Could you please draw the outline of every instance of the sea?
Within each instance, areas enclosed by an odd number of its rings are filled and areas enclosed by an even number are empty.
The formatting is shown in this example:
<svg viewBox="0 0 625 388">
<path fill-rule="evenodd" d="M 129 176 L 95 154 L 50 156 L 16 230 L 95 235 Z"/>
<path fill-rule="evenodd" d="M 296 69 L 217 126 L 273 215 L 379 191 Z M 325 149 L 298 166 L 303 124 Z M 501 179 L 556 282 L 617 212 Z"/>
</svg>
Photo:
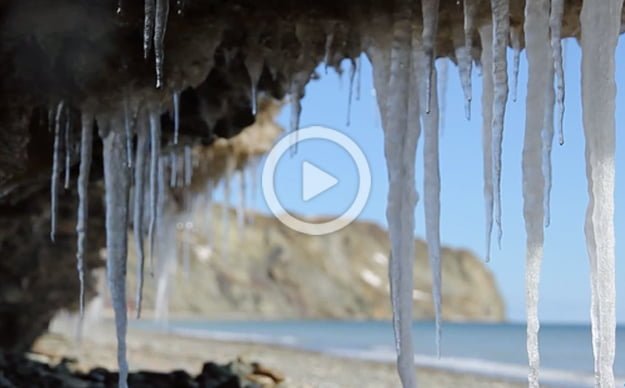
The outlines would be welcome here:
<svg viewBox="0 0 625 388">
<path fill-rule="evenodd" d="M 272 344 L 339 356 L 389 362 L 395 361 L 395 349 L 392 324 L 388 321 L 285 320 L 281 321 L 232 321 L 174 320 L 165 324 L 147 321 L 136 321 L 132 325 L 149 330 L 162 330 L 181 335 L 228 341 L 236 341 Z M 435 335 L 435 326 L 433 322 L 415 322 L 413 327 L 415 363 L 419 366 L 443 369 L 463 373 L 473 373 L 512 380 L 525 381 L 527 376 L 526 329 L 525 324 L 507 323 L 443 323 L 440 358 L 436 356 Z M 552 386 L 571 387 L 593 386 L 593 361 L 590 325 L 578 324 L 546 324 L 541 324 L 540 336 L 541 382 Z M 617 377 L 617 386 L 625 387 L 625 325 L 617 328 L 614 370 Z"/>
</svg>

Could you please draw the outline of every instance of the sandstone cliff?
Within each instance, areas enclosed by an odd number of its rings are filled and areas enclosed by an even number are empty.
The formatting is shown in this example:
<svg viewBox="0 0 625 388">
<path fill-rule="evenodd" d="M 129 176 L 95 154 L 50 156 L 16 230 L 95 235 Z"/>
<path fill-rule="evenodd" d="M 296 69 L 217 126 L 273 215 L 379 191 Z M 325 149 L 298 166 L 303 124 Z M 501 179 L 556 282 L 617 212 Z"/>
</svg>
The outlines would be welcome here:
<svg viewBox="0 0 625 388">
<path fill-rule="evenodd" d="M 389 319 L 391 315 L 387 277 L 389 244 L 386 231 L 374 223 L 358 221 L 344 229 L 328 236 L 317 237 L 300 234 L 287 228 L 274 218 L 255 214 L 240 236 L 234 211 L 230 213 L 229 244 L 219 243 L 224 235 L 222 209 L 215 207 L 213 211 L 212 235 L 217 244 L 210 245 L 207 238 L 210 233 L 201 221 L 196 223 L 192 234 L 178 236 L 178 263 L 172 277 L 169 299 L 169 317 L 198 316 L 206 318 L 356 318 Z M 446 320 L 462 321 L 466 320 L 499 321 L 505 319 L 505 306 L 492 274 L 480 260 L 468 251 L 444 248 L 442 253 L 443 273 L 443 315 Z M 425 243 L 416 239 L 414 310 L 416 319 L 433 319 L 433 308 L 431 298 L 431 279 Z M 154 305 L 157 279 L 148 277 L 146 281 L 144 308 L 149 316 Z M 134 257 L 130 257 L 129 295 L 135 286 Z M 189 261 L 185 263 L 183 251 L 189 247 Z M 196 222 L 204 216 L 198 212 Z"/>
</svg>

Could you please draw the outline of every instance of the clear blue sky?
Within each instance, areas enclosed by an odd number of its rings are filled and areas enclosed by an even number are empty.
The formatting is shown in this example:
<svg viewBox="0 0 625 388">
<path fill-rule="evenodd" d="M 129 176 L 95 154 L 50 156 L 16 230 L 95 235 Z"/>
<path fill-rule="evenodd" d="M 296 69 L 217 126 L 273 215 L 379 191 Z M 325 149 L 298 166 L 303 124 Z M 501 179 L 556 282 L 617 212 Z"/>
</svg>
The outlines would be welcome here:
<svg viewBox="0 0 625 388">
<path fill-rule="evenodd" d="M 566 144 L 561 147 L 554 143 L 553 160 L 552 221 L 547 231 L 541 284 L 540 317 L 545 322 L 589 322 L 589 271 L 583 228 L 587 199 L 580 89 L 580 69 L 581 51 L 575 40 L 568 40 L 565 45 L 566 110 L 565 121 Z M 481 111 L 481 78 L 474 72 L 473 81 L 474 95 L 471 121 L 464 120 L 463 97 L 456 68 L 452 64 L 449 68 L 446 100 L 445 125 L 441 139 L 442 210 L 441 229 L 442 242 L 448 246 L 466 248 L 484 258 L 484 207 L 482 191 Z M 300 126 L 322 125 L 339 130 L 349 135 L 364 150 L 372 169 L 372 193 L 360 218 L 386 225 L 385 209 L 388 184 L 383 149 L 383 136 L 376 102 L 373 93 L 371 66 L 363 55 L 361 97 L 358 102 L 354 97 L 350 126 L 346 126 L 349 83 L 348 64 L 344 63 L 345 72 L 341 78 L 332 70 L 326 75 L 322 67 L 318 69 L 321 79 L 308 83 Z M 508 102 L 504 140 L 502 195 L 504 237 L 501 251 L 493 244 L 493 258 L 488 265 L 493 272 L 507 303 L 508 317 L 515 322 L 525 320 L 524 292 L 525 233 L 522 211 L 522 191 L 521 156 L 524 130 L 527 65 L 522 54 L 517 102 Z M 311 215 L 340 213 L 348 206 L 356 188 L 355 167 L 348 156 L 338 147 L 318 140 L 300 144 L 298 152 L 294 157 L 285 156 L 279 164 L 276 180 L 279 197 L 286 208 L 296 212 Z M 625 199 L 625 142 L 622 133 L 625 126 L 625 113 L 618 108 L 625 106 L 625 92 L 617 95 L 617 168 L 616 199 L 617 281 L 617 320 L 625 324 L 625 275 L 623 261 L 625 251 L 621 242 L 625 236 L 625 202 L 619 199 Z M 301 164 L 306 159 L 342 180 L 337 187 L 306 203 L 301 200 Z M 621 41 L 617 53 L 617 85 L 625 88 L 625 46 Z M 424 236 L 424 202 L 420 201 L 416 210 L 417 227 L 415 232 L 418 237 Z M 417 159 L 417 189 L 422 194 L 422 138 Z M 290 110 L 287 105 L 278 120 L 288 129 Z M 260 195 L 252 206 L 262 211 L 268 211 Z"/>
</svg>

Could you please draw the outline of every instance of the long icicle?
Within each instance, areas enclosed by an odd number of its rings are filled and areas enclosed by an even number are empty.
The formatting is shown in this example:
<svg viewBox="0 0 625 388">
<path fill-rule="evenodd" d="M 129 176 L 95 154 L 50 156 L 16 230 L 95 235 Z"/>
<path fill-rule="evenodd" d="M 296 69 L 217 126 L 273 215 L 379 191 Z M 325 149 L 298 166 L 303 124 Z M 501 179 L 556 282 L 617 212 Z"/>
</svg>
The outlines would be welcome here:
<svg viewBox="0 0 625 388">
<path fill-rule="evenodd" d="M 424 73 L 426 95 L 425 106 L 425 112 L 429 114 L 430 110 L 432 97 L 432 74 L 434 70 L 434 62 L 436 55 L 435 51 L 438 26 L 439 0 L 422 0 L 423 30 L 422 35 L 423 47 L 428 63 L 425 75 Z"/>
<path fill-rule="evenodd" d="M 472 64 L 472 58 L 469 51 L 464 47 L 460 46 L 455 49 L 455 53 L 458 63 L 458 68 L 462 87 L 464 96 L 464 100 L 465 116 L 467 120 L 471 119 L 472 84 L 471 82 Z"/>
<path fill-rule="evenodd" d="M 543 172 L 543 128 L 546 122 L 547 110 L 547 99 L 550 88 L 553 92 L 553 82 L 549 85 L 550 75 L 553 71 L 548 40 L 549 33 L 548 28 L 549 4 L 541 0 L 527 0 L 525 11 L 525 33 L 528 67 L 528 81 L 526 103 L 526 119 L 522 166 L 523 174 L 523 182 L 524 214 L 526 234 L 526 267 L 525 282 L 527 325 L 527 340 L 526 345 L 529 363 L 528 384 L 530 388 L 539 388 L 539 379 L 540 359 L 538 338 L 539 328 L 538 309 L 540 274 L 544 248 L 544 198 L 545 178 Z"/>
<path fill-rule="evenodd" d="M 179 141 L 180 118 L 180 93 L 176 91 L 173 94 L 174 117 L 174 144 L 177 145 Z"/>
<path fill-rule="evenodd" d="M 472 53 L 473 47 L 473 35 L 475 28 L 475 17 L 476 9 L 475 0 L 464 0 L 463 6 L 464 18 L 464 31 L 465 37 L 464 47 L 456 50 L 461 77 L 461 81 L 465 97 L 465 117 L 470 121 L 471 113 L 472 89 L 471 81 L 472 73 L 473 57 Z"/>
<path fill-rule="evenodd" d="M 508 95 L 507 51 L 509 32 L 509 0 L 491 0 L 491 5 L 493 17 L 493 67 L 494 91 L 493 114 L 493 136 L 492 140 L 493 154 L 493 169 L 494 205 L 495 222 L 497 226 L 497 233 L 498 245 L 501 249 L 501 243 L 503 235 L 501 201 L 501 186 L 502 152 L 504 125 L 505 113 Z"/>
<path fill-rule="evenodd" d="M 132 116 L 130 111 L 128 98 L 127 95 L 124 99 L 124 120 L 125 136 L 127 151 L 126 150 L 127 156 L 127 164 L 128 168 L 132 168 L 133 162 L 132 148 L 133 142 L 133 132 L 131 116 Z"/>
<path fill-rule="evenodd" d="M 126 148 L 124 132 L 121 120 L 114 119 L 105 135 L 106 128 L 100 128 L 103 144 L 104 179 L 105 183 L 107 268 L 107 277 L 114 312 L 117 337 L 117 356 L 119 371 L 118 387 L 127 388 L 128 367 L 126 353 L 127 312 L 126 291 L 127 237 L 129 174 L 129 170 L 126 165 Z"/>
<path fill-rule="evenodd" d="M 542 136 L 543 140 L 543 155 L 542 164 L 543 174 L 545 179 L 544 198 L 543 209 L 544 207 L 544 223 L 545 227 L 549 227 L 551 220 L 551 213 L 550 209 L 552 182 L 552 162 L 551 158 L 554 138 L 554 108 L 555 104 L 554 77 L 554 70 L 552 67 L 548 73 L 546 104 Z M 551 63 L 551 59 L 547 60 Z"/>
<path fill-rule="evenodd" d="M 60 154 L 60 145 L 61 117 L 65 103 L 62 100 L 57 106 L 55 118 L 53 153 L 53 161 L 51 179 L 51 225 L 50 238 L 53 243 L 55 239 L 57 221 L 56 219 L 57 213 L 57 206 L 58 190 Z"/>
<path fill-rule="evenodd" d="M 492 39 L 492 27 L 488 24 L 479 29 L 482 46 L 481 62 L 483 67 L 482 84 L 482 135 L 483 161 L 483 176 L 484 185 L 483 190 L 485 206 L 485 223 L 486 227 L 485 231 L 486 239 L 486 262 L 490 261 L 492 231 L 493 227 L 493 211 L 494 207 L 493 192 L 493 170 L 492 165 L 493 161 L 492 152 L 492 128 L 493 106 L 493 93 L 494 85 L 492 68 L 493 64 Z"/>
<path fill-rule="evenodd" d="M 615 72 L 615 52 L 621 24 L 622 0 L 606 0 L 583 3 L 580 19 L 581 23 L 582 72 L 582 103 L 584 132 L 586 141 L 586 169 L 588 182 L 589 204 L 587 212 L 586 237 L 591 269 L 591 290 L 593 349 L 595 360 L 596 387 L 615 387 L 613 367 L 615 354 L 615 334 L 616 328 L 615 305 L 615 242 L 614 219 L 615 169 L 615 99 L 616 95 Z"/>
<path fill-rule="evenodd" d="M 440 129 L 439 131 L 441 136 L 444 135 L 446 121 L 445 123 L 447 100 L 448 79 L 449 73 L 449 60 L 446 58 L 442 58 L 439 63 L 440 63 L 440 81 L 438 85 L 440 91 L 437 95 L 441 102 L 438 102 Z"/>
<path fill-rule="evenodd" d="M 404 388 L 412 388 L 416 386 L 416 382 L 412 336 L 412 307 L 414 248 L 414 210 L 417 200 L 414 171 L 417 141 L 420 134 L 417 76 L 422 69 L 413 58 L 422 47 L 416 45 L 421 39 L 411 26 L 411 1 L 406 1 L 401 3 L 395 14 L 393 26 L 392 42 L 384 42 L 379 50 L 380 56 L 373 56 L 374 79 L 384 130 L 385 153 L 389 178 L 389 189 L 386 212 L 391 240 L 391 256 L 389 264 L 389 271 L 396 349 L 398 354 L 397 363 L 400 378 Z"/>
<path fill-rule="evenodd" d="M 521 36 L 522 30 L 520 26 L 510 28 L 510 39 L 514 54 L 513 57 L 513 71 L 512 94 L 512 98 L 513 102 L 517 102 L 518 84 L 518 80 L 520 67 L 521 47 Z"/>
<path fill-rule="evenodd" d="M 563 64 L 563 57 L 561 39 L 562 20 L 564 11 L 564 0 L 551 0 L 550 18 L 549 23 L 551 35 L 551 45 L 556 83 L 556 93 L 558 108 L 558 122 L 559 144 L 564 145 L 564 135 L 563 124 L 565 108 L 564 102 L 565 96 L 564 71 Z"/>
<path fill-rule="evenodd" d="M 79 201 L 77 215 L 76 231 L 77 233 L 77 268 L 80 285 L 80 294 L 79 301 L 80 315 L 81 321 L 84 316 L 85 294 L 85 285 L 84 280 L 85 276 L 84 253 L 86 250 L 86 237 L 88 221 L 88 185 L 89 183 L 92 155 L 93 131 L 94 119 L 92 112 L 84 110 L 81 115 L 81 137 L 80 160 L 79 173 L 77 187 Z"/>
<path fill-rule="evenodd" d="M 65 153 L 64 184 L 64 188 L 65 190 L 69 189 L 70 185 L 71 173 L 71 127 L 71 113 L 68 108 L 66 111 L 66 118 L 64 134 L 64 149 Z"/>
<path fill-rule="evenodd" d="M 144 0 L 144 19 L 143 40 L 144 58 L 147 59 L 152 48 L 153 38 L 154 34 L 155 4 L 155 0 Z"/>
<path fill-rule="evenodd" d="M 350 63 L 349 84 L 348 99 L 347 114 L 346 125 L 349 127 L 351 123 L 351 113 L 355 78 L 358 70 L 357 66 L 357 62 L 353 59 L 351 59 Z"/>
<path fill-rule="evenodd" d="M 430 81 L 432 88 L 432 99 L 429 112 L 427 114 L 422 104 L 422 120 L 424 128 L 424 203 L 427 247 L 432 276 L 432 291 L 435 315 L 436 328 L 435 332 L 436 352 L 439 358 L 441 353 L 440 341 L 441 337 L 441 301 L 442 287 L 440 243 L 440 192 L 441 188 L 439 162 L 439 114 L 437 90 L 437 76 L 435 68 Z M 422 93 L 420 97 L 424 100 L 427 96 Z M 420 90 L 426 90 L 421 85 Z"/>
<path fill-rule="evenodd" d="M 163 84 L 164 78 L 163 70 L 165 57 L 165 52 L 164 43 L 168 20 L 169 12 L 169 0 L 156 0 L 156 7 L 154 19 L 154 46 L 155 56 L 156 78 L 156 87 L 161 88 Z"/>
<path fill-rule="evenodd" d="M 154 243 L 158 203 L 158 176 L 160 153 L 160 147 L 161 127 L 160 116 L 157 110 L 153 110 L 149 112 L 150 140 L 150 205 L 150 218 L 148 230 L 148 238 L 150 250 L 150 259 L 152 274 L 154 269 Z"/>
<path fill-rule="evenodd" d="M 147 118 L 144 111 L 141 117 L 138 121 L 137 130 L 137 139 L 135 167 L 133 221 L 133 231 L 137 261 L 137 276 L 136 301 L 136 317 L 140 319 L 142 309 L 145 262 L 143 215 L 145 192 L 145 176 L 146 156 L 149 152 L 148 146 L 149 142 L 148 139 Z"/>
<path fill-rule="evenodd" d="M 183 163 L 184 167 L 184 186 L 188 188 L 191 184 L 193 175 L 193 157 L 192 150 L 190 145 L 185 145 L 183 151 L 184 155 L 184 159 Z"/>
</svg>

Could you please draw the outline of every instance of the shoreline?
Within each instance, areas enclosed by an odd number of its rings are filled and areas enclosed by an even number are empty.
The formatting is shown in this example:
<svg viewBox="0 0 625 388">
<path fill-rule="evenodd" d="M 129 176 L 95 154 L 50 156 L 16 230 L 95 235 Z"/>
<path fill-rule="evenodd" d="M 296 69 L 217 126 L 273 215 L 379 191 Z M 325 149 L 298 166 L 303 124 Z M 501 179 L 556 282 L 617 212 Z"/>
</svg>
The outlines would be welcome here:
<svg viewBox="0 0 625 388">
<path fill-rule="evenodd" d="M 179 334 L 144 330 L 129 326 L 127 345 L 130 369 L 163 371 L 184 370 L 190 373 L 197 373 L 205 361 L 227 363 L 240 358 L 251 362 L 256 361 L 285 375 L 286 380 L 281 387 L 309 388 L 316 387 L 330 388 L 347 387 L 369 388 L 400 387 L 394 363 L 387 361 L 371 360 L 336 354 L 331 354 L 299 349 L 292 346 L 231 340 L 223 340 L 185 336 Z M 74 366 L 78 370 L 85 371 L 98 366 L 114 370 L 117 366 L 113 325 L 107 321 L 91 324 L 84 329 L 82 339 L 79 343 L 72 338 L 76 326 L 71 322 L 52 325 L 51 332 L 38 340 L 32 351 L 44 355 L 51 362 L 57 362 L 63 357 L 70 357 L 78 360 Z M 518 388 L 527 386 L 526 380 L 518 381 L 455 370 L 446 370 L 433 365 L 417 365 L 419 385 L 426 387 L 458 387 L 475 388 L 482 387 L 505 388 Z"/>
<path fill-rule="evenodd" d="M 395 366 L 395 354 L 377 350 L 363 351 L 347 350 L 324 350 L 308 348 L 297 344 L 295 339 L 291 340 L 287 337 L 276 339 L 270 339 L 258 334 L 241 335 L 237 333 L 221 332 L 194 329 L 170 328 L 154 331 L 163 334 L 185 338 L 192 338 L 227 343 L 263 345 L 297 351 L 312 353 L 321 356 L 380 363 Z M 426 369 L 443 373 L 464 374 L 526 386 L 527 382 L 527 366 L 497 362 L 474 358 L 443 357 L 439 358 L 431 356 L 415 354 L 415 366 L 417 370 Z M 555 369 L 540 368 L 541 385 L 549 387 L 565 387 L 569 388 L 594 387 L 594 376 L 587 374 Z M 624 385 L 625 381 L 616 380 L 616 386 Z"/>
</svg>

